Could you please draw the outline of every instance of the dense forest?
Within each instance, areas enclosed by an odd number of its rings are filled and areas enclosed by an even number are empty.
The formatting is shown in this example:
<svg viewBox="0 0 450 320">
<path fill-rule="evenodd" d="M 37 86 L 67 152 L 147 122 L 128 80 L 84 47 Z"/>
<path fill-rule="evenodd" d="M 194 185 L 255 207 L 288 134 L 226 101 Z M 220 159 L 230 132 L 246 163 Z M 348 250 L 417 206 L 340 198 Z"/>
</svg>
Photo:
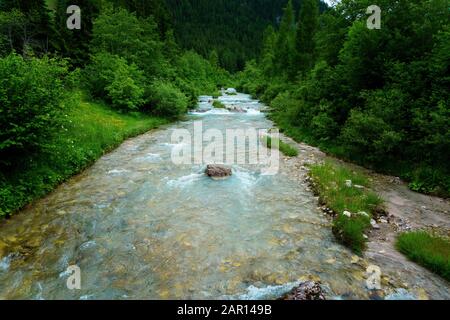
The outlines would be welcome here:
<svg viewBox="0 0 450 320">
<path fill-rule="evenodd" d="M 284 132 L 300 141 L 320 146 L 324 150 L 345 159 L 400 176 L 410 182 L 410 187 L 417 191 L 448 196 L 450 192 L 450 129 L 449 71 L 450 53 L 450 18 L 447 0 L 403 0 L 397 1 L 381 0 L 376 3 L 382 8 L 381 29 L 369 29 L 366 22 L 369 16 L 365 11 L 373 2 L 362 0 L 344 0 L 330 10 L 320 14 L 317 0 L 304 0 L 298 12 L 291 1 L 287 4 L 280 25 L 275 28 L 269 25 L 264 34 L 263 50 L 258 58 L 248 62 L 241 76 L 241 89 L 259 97 L 272 107 L 272 117 Z"/>
<path fill-rule="evenodd" d="M 182 47 L 189 49 L 193 49 L 205 57 L 217 55 L 221 66 L 233 72 L 244 69 L 245 62 L 256 57 L 261 50 L 264 30 L 269 25 L 277 26 L 283 13 L 282 9 L 286 4 L 288 0 L 219 0 L 215 1 L 205 0 L 167 0 L 167 7 L 172 17 L 176 37 Z M 294 0 L 293 5 L 296 10 L 300 7 L 301 0 Z M 320 10 L 324 11 L 327 7 L 324 2 L 319 2 Z"/>
</svg>

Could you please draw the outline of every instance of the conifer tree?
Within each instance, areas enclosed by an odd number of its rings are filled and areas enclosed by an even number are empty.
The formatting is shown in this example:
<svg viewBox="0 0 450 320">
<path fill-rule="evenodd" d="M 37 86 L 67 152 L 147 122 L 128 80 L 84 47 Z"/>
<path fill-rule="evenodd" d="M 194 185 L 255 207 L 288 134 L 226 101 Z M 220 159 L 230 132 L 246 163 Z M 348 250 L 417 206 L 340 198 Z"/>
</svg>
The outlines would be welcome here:
<svg viewBox="0 0 450 320">
<path fill-rule="evenodd" d="M 299 14 L 299 20 L 297 26 L 295 42 L 295 59 L 294 64 L 296 72 L 305 72 L 312 68 L 314 61 L 314 57 L 315 45 L 314 38 L 317 28 L 319 12 L 319 4 L 318 0 L 303 0 L 302 3 Z"/>
<path fill-rule="evenodd" d="M 295 14 L 293 6 L 292 0 L 289 0 L 288 4 L 284 10 L 284 14 L 281 21 L 278 34 L 278 38 L 276 44 L 274 56 L 275 64 L 276 69 L 283 74 L 287 74 L 291 67 L 292 62 L 293 44 L 295 36 Z"/>
</svg>

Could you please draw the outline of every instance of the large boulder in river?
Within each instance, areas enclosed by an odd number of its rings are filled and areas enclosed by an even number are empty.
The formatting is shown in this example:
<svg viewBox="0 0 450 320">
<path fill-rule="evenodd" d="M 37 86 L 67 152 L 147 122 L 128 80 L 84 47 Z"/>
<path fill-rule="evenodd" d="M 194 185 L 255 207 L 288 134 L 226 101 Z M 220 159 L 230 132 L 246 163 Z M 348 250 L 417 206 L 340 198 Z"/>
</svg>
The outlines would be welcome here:
<svg viewBox="0 0 450 320">
<path fill-rule="evenodd" d="M 225 179 L 231 176 L 232 172 L 231 168 L 221 165 L 208 165 L 205 172 L 207 176 L 208 176 L 214 179 Z"/>
<path fill-rule="evenodd" d="M 301 283 L 298 287 L 294 288 L 291 292 L 284 297 L 283 300 L 296 300 L 300 301 L 313 300 L 326 300 L 322 288 L 318 282 L 310 281 L 306 281 Z"/>
</svg>

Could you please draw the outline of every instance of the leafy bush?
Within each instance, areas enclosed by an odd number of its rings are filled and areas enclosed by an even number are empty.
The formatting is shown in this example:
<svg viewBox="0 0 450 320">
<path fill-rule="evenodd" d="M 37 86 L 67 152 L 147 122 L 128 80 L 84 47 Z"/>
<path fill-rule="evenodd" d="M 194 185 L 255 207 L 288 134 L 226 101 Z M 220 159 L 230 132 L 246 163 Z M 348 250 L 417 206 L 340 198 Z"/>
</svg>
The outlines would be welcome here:
<svg viewBox="0 0 450 320">
<path fill-rule="evenodd" d="M 64 91 L 62 78 L 66 74 L 67 70 L 63 62 L 48 58 L 23 60 L 19 55 L 12 54 L 0 60 L 0 163 L 8 164 L 23 154 L 33 152 L 42 148 L 61 123 L 62 113 L 61 103 Z"/>
<path fill-rule="evenodd" d="M 108 91 L 108 96 L 111 100 L 112 106 L 118 109 L 129 111 L 138 110 L 140 106 L 145 102 L 143 98 L 145 90 L 140 86 L 139 80 L 132 79 L 129 68 L 121 68 L 115 72 L 115 77 L 112 83 L 106 87 L 107 93 Z"/>
<path fill-rule="evenodd" d="M 125 59 L 118 56 L 103 52 L 97 54 L 92 57 L 90 65 L 85 70 L 88 89 L 94 97 L 103 99 L 111 103 L 114 108 L 125 111 L 130 111 L 137 110 L 144 102 L 144 83 L 145 79 L 142 72 L 134 64 L 129 65 Z"/>
<path fill-rule="evenodd" d="M 435 236 L 423 231 L 418 231 L 416 232 L 410 232 L 401 234 L 397 239 L 396 246 L 398 250 L 414 261 L 420 264 L 450 281 L 450 239 Z"/>
<path fill-rule="evenodd" d="M 380 118 L 367 113 L 362 112 L 358 110 L 352 110 L 351 114 L 342 131 L 341 138 L 343 144 L 348 150 L 371 162 L 377 162 L 384 161 L 389 155 L 393 155 L 401 142 L 401 135 L 394 130 Z"/>
<path fill-rule="evenodd" d="M 188 100 L 186 96 L 175 86 L 173 84 L 161 81 L 157 81 L 150 87 L 148 100 L 150 105 L 150 110 L 153 114 L 165 117 L 172 118 L 176 118 L 187 112 L 188 104 Z"/>
<path fill-rule="evenodd" d="M 332 117 L 326 113 L 320 113 L 314 117 L 311 124 L 312 131 L 314 135 L 317 139 L 328 139 L 336 136 L 339 131 L 338 125 Z"/>
</svg>

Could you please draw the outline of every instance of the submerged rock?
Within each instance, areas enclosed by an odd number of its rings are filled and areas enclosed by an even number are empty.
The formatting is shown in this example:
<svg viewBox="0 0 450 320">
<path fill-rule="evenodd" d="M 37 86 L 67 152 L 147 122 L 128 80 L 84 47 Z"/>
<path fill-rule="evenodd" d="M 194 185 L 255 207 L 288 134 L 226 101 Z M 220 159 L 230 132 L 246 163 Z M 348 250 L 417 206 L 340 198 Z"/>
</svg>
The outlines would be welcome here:
<svg viewBox="0 0 450 320">
<path fill-rule="evenodd" d="M 294 288 L 291 292 L 284 297 L 284 300 L 294 300 L 298 301 L 315 300 L 326 300 L 322 288 L 318 282 L 310 281 L 306 281 L 301 283 L 298 287 Z"/>
<path fill-rule="evenodd" d="M 205 172 L 206 175 L 214 179 L 225 179 L 231 176 L 232 172 L 231 168 L 221 165 L 208 165 Z"/>
</svg>

